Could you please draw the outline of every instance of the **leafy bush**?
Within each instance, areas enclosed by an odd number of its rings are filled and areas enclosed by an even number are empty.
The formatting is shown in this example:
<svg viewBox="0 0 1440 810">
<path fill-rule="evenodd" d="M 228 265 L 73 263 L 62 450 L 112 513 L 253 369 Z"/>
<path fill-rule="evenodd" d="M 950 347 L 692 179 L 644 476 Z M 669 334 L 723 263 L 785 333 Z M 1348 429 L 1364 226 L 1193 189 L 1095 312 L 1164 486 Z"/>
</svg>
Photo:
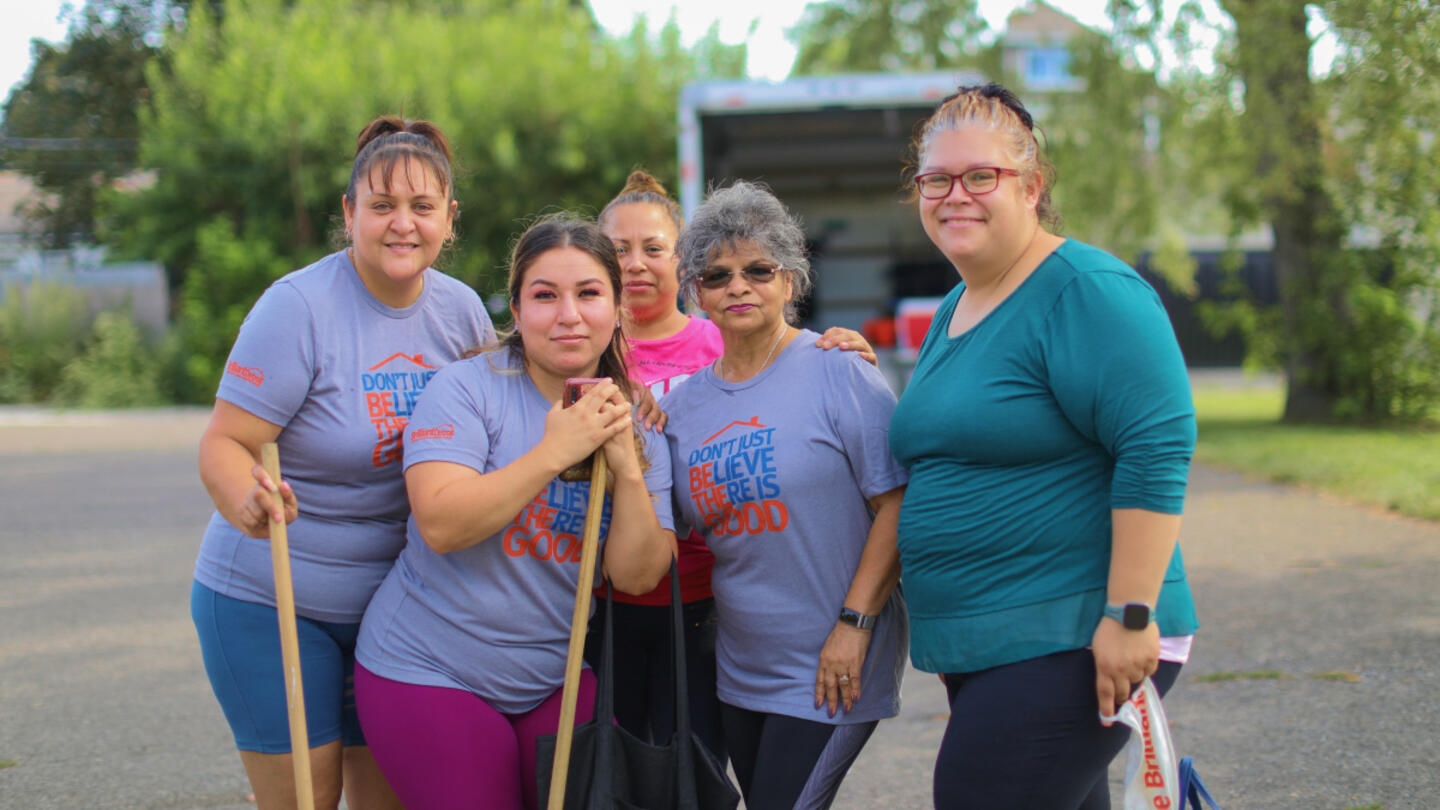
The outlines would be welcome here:
<svg viewBox="0 0 1440 810">
<path fill-rule="evenodd" d="M 96 318 L 90 340 L 84 353 L 70 361 L 64 368 L 51 400 L 55 404 L 85 408 L 139 407 L 163 404 L 165 400 L 159 385 L 159 368 L 153 351 L 147 346 L 143 336 L 131 317 L 117 312 L 102 312 Z"/>
<path fill-rule="evenodd" d="M 0 403 L 23 403 L 43 401 L 49 398 L 61 379 L 62 371 L 82 350 L 87 327 L 85 305 L 79 292 L 66 285 L 44 281 L 8 285 L 0 296 Z"/>
<path fill-rule="evenodd" d="M 1440 398 L 1440 331 L 1422 317 L 1424 301 L 1435 294 L 1432 280 L 1397 278 L 1404 273 L 1390 273 L 1384 281 L 1371 277 L 1347 290 L 1347 302 L 1353 328 L 1350 334 L 1339 336 L 1345 345 L 1336 350 L 1343 394 L 1337 402 L 1336 416 L 1342 420 L 1393 419 L 1409 422 L 1425 421 Z"/>
</svg>

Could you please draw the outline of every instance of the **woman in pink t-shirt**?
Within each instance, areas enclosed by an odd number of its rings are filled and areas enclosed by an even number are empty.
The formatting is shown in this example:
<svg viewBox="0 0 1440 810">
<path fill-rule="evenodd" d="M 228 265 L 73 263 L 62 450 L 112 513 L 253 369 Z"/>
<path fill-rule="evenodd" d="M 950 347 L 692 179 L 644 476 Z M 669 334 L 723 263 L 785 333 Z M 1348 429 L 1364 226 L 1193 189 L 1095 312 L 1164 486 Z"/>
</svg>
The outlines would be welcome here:
<svg viewBox="0 0 1440 810">
<path fill-rule="evenodd" d="M 648 387 L 657 400 L 699 369 L 715 361 L 724 352 L 719 330 L 708 320 L 681 312 L 675 246 L 684 223 L 680 208 L 655 178 L 640 169 L 631 173 L 623 190 L 599 213 L 598 224 L 617 249 L 623 275 L 624 332 L 631 350 L 627 362 L 632 379 Z M 669 610 L 670 584 L 667 576 L 653 592 L 639 596 L 615 592 L 615 709 L 617 722 L 638 737 L 662 744 L 673 734 L 674 718 Z M 710 582 L 713 557 L 697 533 L 678 540 L 678 564 L 684 613 L 692 724 L 701 739 L 722 762 L 726 759 L 715 689 L 715 614 Z M 826 331 L 816 345 L 858 351 L 873 364 L 876 356 L 869 343 L 855 331 L 836 327 Z M 586 653 L 593 666 L 598 666 L 599 632 L 590 632 Z M 603 627 L 603 612 L 597 612 L 591 626 L 596 631 Z"/>
</svg>

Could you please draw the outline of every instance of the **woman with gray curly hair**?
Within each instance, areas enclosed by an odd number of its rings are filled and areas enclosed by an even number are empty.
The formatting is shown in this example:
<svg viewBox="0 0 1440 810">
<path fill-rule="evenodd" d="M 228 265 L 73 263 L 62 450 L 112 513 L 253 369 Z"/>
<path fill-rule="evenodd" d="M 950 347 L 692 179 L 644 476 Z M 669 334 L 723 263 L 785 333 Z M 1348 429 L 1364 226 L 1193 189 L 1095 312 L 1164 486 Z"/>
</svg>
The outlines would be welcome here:
<svg viewBox="0 0 1440 810">
<path fill-rule="evenodd" d="M 888 450 L 888 424 L 896 402 L 879 371 L 851 352 L 826 352 L 815 345 L 818 334 L 789 325 L 796 303 L 813 286 L 802 229 L 777 198 L 762 186 L 742 182 L 713 192 L 692 218 L 677 247 L 681 288 L 722 333 L 724 354 L 661 400 L 670 418 L 666 431 L 676 480 L 677 520 L 697 529 L 716 558 L 712 581 L 718 615 L 717 688 L 732 763 L 749 810 L 829 807 L 843 777 L 879 720 L 898 713 L 900 680 L 907 648 L 906 611 L 899 591 L 896 528 L 907 475 Z"/>
</svg>

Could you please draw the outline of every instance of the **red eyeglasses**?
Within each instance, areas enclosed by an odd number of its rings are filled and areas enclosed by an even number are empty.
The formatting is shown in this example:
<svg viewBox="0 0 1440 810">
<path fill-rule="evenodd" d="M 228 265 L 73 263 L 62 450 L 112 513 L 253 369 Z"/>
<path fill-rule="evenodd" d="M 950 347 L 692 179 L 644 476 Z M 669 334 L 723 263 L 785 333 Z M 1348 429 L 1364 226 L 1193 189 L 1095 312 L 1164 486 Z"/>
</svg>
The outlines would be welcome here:
<svg viewBox="0 0 1440 810">
<path fill-rule="evenodd" d="M 1009 175 L 1018 177 L 1020 173 L 1016 170 L 997 167 L 976 167 L 959 174 L 951 174 L 943 172 L 931 172 L 918 175 L 913 179 L 920 195 L 927 199 L 943 199 L 951 193 L 955 180 L 959 181 L 965 191 L 973 195 L 980 195 L 992 192 L 998 187 L 1001 176 Z"/>
</svg>

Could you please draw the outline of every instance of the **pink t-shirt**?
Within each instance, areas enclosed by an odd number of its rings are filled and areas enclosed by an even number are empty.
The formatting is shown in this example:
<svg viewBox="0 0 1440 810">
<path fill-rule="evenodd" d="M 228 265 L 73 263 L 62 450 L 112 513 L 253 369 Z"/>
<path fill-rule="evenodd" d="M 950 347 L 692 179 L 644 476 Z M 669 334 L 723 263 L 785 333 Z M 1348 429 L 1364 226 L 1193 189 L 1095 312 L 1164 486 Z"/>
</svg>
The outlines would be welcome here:
<svg viewBox="0 0 1440 810">
<path fill-rule="evenodd" d="M 718 328 L 709 320 L 692 316 L 686 327 L 670 337 L 651 340 L 629 339 L 631 352 L 627 360 L 631 377 L 648 386 L 657 400 L 700 369 L 712 363 L 723 354 L 723 341 Z M 681 580 L 682 601 L 688 603 L 711 597 L 710 579 L 714 558 L 698 534 L 692 532 L 689 536 L 678 538 L 678 569 Z M 653 592 L 639 596 L 615 592 L 614 600 L 633 604 L 664 605 L 670 602 L 670 585 L 668 575 Z"/>
<path fill-rule="evenodd" d="M 649 386 L 657 400 L 696 371 L 713 362 L 723 354 L 723 342 L 719 330 L 711 321 L 692 316 L 686 327 L 670 337 L 652 340 L 630 339 L 631 353 L 628 360 L 631 377 Z"/>
</svg>

